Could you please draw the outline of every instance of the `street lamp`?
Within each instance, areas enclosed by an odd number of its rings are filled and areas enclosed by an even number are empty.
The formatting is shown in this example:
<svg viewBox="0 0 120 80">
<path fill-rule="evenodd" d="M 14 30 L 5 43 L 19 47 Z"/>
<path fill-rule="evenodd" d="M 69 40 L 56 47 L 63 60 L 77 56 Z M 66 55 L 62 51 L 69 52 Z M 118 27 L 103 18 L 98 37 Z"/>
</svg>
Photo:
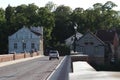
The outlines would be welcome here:
<svg viewBox="0 0 120 80">
<path fill-rule="evenodd" d="M 78 25 L 76 23 L 74 27 L 75 32 L 74 39 L 74 52 L 76 52 L 76 42 L 77 38 L 76 37 L 77 29 Z"/>
</svg>

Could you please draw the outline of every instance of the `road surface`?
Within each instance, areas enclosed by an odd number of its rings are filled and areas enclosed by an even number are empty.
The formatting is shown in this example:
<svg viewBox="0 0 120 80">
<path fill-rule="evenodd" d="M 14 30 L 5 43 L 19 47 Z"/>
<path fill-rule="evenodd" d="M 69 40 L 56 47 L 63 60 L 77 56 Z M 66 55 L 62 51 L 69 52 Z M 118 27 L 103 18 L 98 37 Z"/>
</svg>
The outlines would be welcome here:
<svg viewBox="0 0 120 80">
<path fill-rule="evenodd" d="M 57 66 L 63 58 L 64 57 L 60 57 L 60 58 L 59 60 L 55 59 L 49 60 L 47 56 L 43 57 L 42 57 L 26 61 L 10 65 L 6 66 L 0 67 L 0 80 L 46 80 L 50 74 Z"/>
</svg>

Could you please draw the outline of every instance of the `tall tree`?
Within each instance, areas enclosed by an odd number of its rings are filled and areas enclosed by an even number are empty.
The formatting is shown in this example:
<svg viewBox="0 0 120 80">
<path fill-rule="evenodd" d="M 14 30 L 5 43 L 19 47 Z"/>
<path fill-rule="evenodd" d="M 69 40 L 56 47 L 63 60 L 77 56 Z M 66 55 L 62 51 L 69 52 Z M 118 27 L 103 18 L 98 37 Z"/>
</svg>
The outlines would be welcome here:
<svg viewBox="0 0 120 80">
<path fill-rule="evenodd" d="M 71 8 L 67 6 L 61 5 L 62 6 L 58 6 L 56 10 L 54 11 L 55 17 L 55 26 L 53 30 L 53 38 L 57 41 L 61 43 L 63 43 L 65 39 L 69 37 L 71 35 L 73 28 L 71 24 L 70 16 L 72 12 Z"/>
<path fill-rule="evenodd" d="M 103 9 L 106 10 L 110 10 L 114 8 L 114 7 L 118 7 L 117 6 L 114 2 L 110 1 L 108 1 L 103 5 Z"/>
<path fill-rule="evenodd" d="M 28 6 L 26 5 L 21 5 L 17 7 L 16 8 L 16 13 L 14 17 L 14 23 L 15 21 L 17 25 L 18 24 L 22 27 L 24 25 L 30 26 L 35 25 L 37 25 L 35 24 L 39 21 L 37 21 L 38 13 L 38 8 L 39 10 L 38 6 L 37 6 L 33 4 L 29 4 Z"/>
<path fill-rule="evenodd" d="M 77 30 L 82 33 L 84 32 L 85 27 L 85 23 L 86 15 L 84 14 L 85 10 L 82 8 L 75 8 L 72 13 L 71 16 L 72 23 L 76 23 L 78 25 L 78 29 Z M 73 24 L 73 26 L 74 26 L 74 25 Z"/>
<path fill-rule="evenodd" d="M 39 7 L 32 3 L 33 4 L 29 4 L 25 12 L 26 15 L 29 21 L 28 25 L 29 23 L 29 26 L 33 25 L 37 25 L 36 22 L 38 22 L 37 19 L 38 15 L 38 11 Z"/>
<path fill-rule="evenodd" d="M 6 32 L 7 27 L 6 27 L 5 23 L 6 24 L 5 16 L 5 12 L 4 9 L 0 8 L 0 39 L 1 43 L 0 41 L 0 46 L 1 50 L 0 48 L 0 54 L 1 52 L 5 52 L 6 51 L 7 53 L 7 44 L 6 46 L 7 40 L 7 33 L 9 32 Z"/>
<path fill-rule="evenodd" d="M 49 43 L 51 42 L 49 42 L 51 38 L 51 33 L 53 28 L 55 24 L 53 23 L 55 22 L 54 15 L 51 11 L 50 13 L 50 10 L 46 9 L 48 8 L 42 7 L 38 10 L 38 19 L 36 20 L 38 20 L 37 24 L 41 26 L 43 26 L 44 32 L 44 40 L 45 44 L 44 42 L 46 48 L 48 44 L 49 47 Z"/>
<path fill-rule="evenodd" d="M 4 16 L 5 12 L 1 7 L 0 9 L 0 25 L 4 23 L 5 23 L 5 14 Z"/>
<path fill-rule="evenodd" d="M 50 1 L 45 5 L 45 9 L 46 8 L 52 12 L 53 10 L 54 12 L 56 8 L 56 4 L 54 4 L 54 3 Z"/>
<path fill-rule="evenodd" d="M 5 11 L 5 13 L 6 23 L 10 25 L 11 23 L 12 14 L 13 16 L 14 14 L 14 8 L 9 5 L 8 6 Z"/>
<path fill-rule="evenodd" d="M 103 24 L 105 29 L 108 29 L 114 26 L 113 25 L 114 23 L 113 22 L 116 18 L 116 22 L 118 20 L 116 16 L 117 15 L 117 11 L 113 10 L 113 8 L 117 6 L 116 4 L 110 1 L 107 1 L 102 7 L 102 12 L 103 18 L 102 16 L 103 22 Z"/>
</svg>

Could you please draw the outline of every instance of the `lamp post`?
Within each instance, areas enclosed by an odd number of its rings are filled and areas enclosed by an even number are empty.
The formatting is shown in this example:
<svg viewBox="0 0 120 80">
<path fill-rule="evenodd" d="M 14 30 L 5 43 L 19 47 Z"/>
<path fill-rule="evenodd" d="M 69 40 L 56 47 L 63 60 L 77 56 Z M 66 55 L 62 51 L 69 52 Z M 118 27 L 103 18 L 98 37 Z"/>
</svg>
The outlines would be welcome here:
<svg viewBox="0 0 120 80">
<path fill-rule="evenodd" d="M 77 30 L 78 25 L 76 23 L 74 27 L 75 32 L 74 39 L 74 52 L 76 52 L 76 38 L 77 40 L 76 36 Z"/>
</svg>

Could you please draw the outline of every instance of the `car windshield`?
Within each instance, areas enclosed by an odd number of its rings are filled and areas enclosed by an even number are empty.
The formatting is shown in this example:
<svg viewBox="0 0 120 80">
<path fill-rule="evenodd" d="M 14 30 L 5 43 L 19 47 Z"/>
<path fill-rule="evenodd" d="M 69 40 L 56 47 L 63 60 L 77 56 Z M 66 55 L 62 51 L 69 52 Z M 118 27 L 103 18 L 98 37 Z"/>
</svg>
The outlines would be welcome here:
<svg viewBox="0 0 120 80">
<path fill-rule="evenodd" d="M 52 53 L 58 53 L 56 52 L 49 52 Z"/>
<path fill-rule="evenodd" d="M 50 53 L 57 53 L 57 51 L 50 51 Z"/>
</svg>

